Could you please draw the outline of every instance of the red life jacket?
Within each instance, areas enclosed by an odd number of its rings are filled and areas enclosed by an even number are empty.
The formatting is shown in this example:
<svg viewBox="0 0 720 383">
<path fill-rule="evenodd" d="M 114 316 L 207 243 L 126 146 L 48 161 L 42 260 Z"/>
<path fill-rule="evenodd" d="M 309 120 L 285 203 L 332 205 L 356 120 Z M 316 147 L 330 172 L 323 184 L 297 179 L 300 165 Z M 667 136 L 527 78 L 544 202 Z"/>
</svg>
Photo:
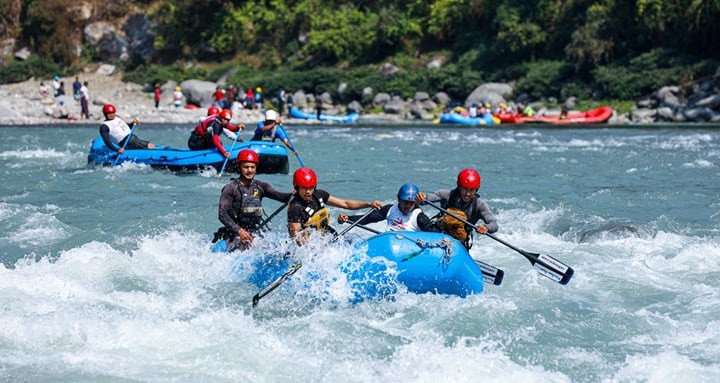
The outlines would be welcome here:
<svg viewBox="0 0 720 383">
<path fill-rule="evenodd" d="M 206 139 L 211 138 L 213 134 L 212 129 L 210 126 L 213 122 L 219 118 L 218 116 L 210 116 L 198 124 L 194 130 L 195 134 Z"/>
</svg>

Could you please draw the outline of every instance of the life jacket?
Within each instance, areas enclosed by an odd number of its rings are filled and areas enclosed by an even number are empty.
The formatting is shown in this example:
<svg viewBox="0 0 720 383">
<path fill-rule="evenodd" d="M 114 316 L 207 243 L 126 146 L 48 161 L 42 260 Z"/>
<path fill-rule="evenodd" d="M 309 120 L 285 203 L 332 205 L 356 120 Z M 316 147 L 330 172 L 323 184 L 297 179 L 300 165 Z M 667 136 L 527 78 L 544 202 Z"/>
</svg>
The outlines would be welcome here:
<svg viewBox="0 0 720 383">
<path fill-rule="evenodd" d="M 212 139 L 213 129 L 212 125 L 214 121 L 218 120 L 220 118 L 217 116 L 209 116 L 197 125 L 193 132 L 198 136 L 203 138 L 203 140 Z"/>
<path fill-rule="evenodd" d="M 408 214 L 404 214 L 400 209 L 396 202 L 388 211 L 386 216 L 387 228 L 388 231 L 421 231 L 417 223 L 417 217 L 423 211 L 419 208 L 415 208 Z"/>
<path fill-rule="evenodd" d="M 476 222 L 480 218 L 477 209 L 477 200 L 480 196 L 476 193 L 467 204 L 463 202 L 458 188 L 454 188 L 450 193 L 447 203 L 443 207 L 454 214 L 472 223 Z M 460 241 L 469 250 L 472 244 L 474 228 L 459 221 L 449 215 L 441 214 L 435 224 L 444 232 L 451 235 Z"/>
<path fill-rule="evenodd" d="M 245 230 L 252 232 L 259 230 L 259 225 L 262 221 L 263 212 L 262 203 L 262 199 L 264 195 L 264 191 L 254 179 L 247 188 L 236 179 L 236 187 L 242 197 L 238 200 L 233 201 L 231 208 L 231 216 L 236 223 Z M 248 188 L 250 192 L 247 192 Z"/>
<path fill-rule="evenodd" d="M 108 127 L 110 139 L 115 144 L 119 144 L 123 139 L 129 135 L 131 129 L 129 127 L 121 118 L 115 117 L 114 119 L 105 121 L 102 124 Z"/>
<path fill-rule="evenodd" d="M 325 205 L 323 198 L 319 198 L 314 196 L 313 194 L 313 198 L 317 200 L 320 207 L 316 210 L 309 206 L 305 207 L 304 211 L 308 215 L 308 219 L 302 225 L 303 229 L 311 227 L 322 232 L 335 232 L 330 226 L 330 218 L 329 213 Z"/>
</svg>

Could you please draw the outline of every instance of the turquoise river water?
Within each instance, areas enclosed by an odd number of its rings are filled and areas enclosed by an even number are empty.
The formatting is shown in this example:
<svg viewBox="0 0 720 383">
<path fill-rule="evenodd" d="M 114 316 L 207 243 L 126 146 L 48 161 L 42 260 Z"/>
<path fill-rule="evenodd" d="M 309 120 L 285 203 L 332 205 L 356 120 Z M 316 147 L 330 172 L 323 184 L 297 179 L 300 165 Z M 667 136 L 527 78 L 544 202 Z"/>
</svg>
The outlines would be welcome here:
<svg viewBox="0 0 720 383">
<path fill-rule="evenodd" d="M 217 225 L 218 194 L 231 175 L 218 178 L 214 170 L 181 175 L 128 163 L 115 168 L 88 168 L 87 152 L 97 126 L 0 127 L 0 382 L 246 382 L 283 381 L 308 382 L 720 382 L 720 128 L 641 127 L 554 129 L 549 128 L 325 127 L 288 127 L 304 163 L 318 171 L 320 187 L 339 197 L 392 202 L 401 183 L 414 182 L 427 191 L 452 187 L 458 170 L 473 166 L 483 175 L 480 193 L 496 214 L 501 229 L 496 235 L 522 249 L 551 255 L 575 268 L 575 276 L 566 287 L 540 276 L 520 254 L 488 238 L 476 238 L 471 255 L 506 271 L 504 283 L 467 298 L 399 292 L 393 299 L 347 304 L 348 286 L 336 278 L 313 282 L 305 270 L 322 270 L 351 254 L 347 246 L 308 246 L 295 252 L 307 265 L 253 310 L 249 300 L 258 290 L 231 273 L 236 255 L 209 253 L 209 241 Z M 136 131 L 140 137 L 165 145 L 183 147 L 192 126 L 142 126 Z M 245 257 L 288 248 L 283 213 L 273 220 L 270 235 Z M 258 175 L 283 191 L 291 188 L 291 175 Z M 266 201 L 269 213 L 280 204 Z M 333 219 L 343 211 L 331 208 Z M 353 235 L 369 236 L 356 228 Z M 291 172 L 299 165 L 291 158 Z"/>
</svg>

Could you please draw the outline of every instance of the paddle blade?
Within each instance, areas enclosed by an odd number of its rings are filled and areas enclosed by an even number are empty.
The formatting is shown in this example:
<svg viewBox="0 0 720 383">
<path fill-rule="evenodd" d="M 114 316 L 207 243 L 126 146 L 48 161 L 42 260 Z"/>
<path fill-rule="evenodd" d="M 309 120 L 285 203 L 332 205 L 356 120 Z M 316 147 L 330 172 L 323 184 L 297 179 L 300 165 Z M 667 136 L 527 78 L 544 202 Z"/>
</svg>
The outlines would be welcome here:
<svg viewBox="0 0 720 383">
<path fill-rule="evenodd" d="M 504 277 L 504 272 L 503 270 L 483 262 L 478 260 L 474 260 L 477 266 L 480 268 L 483 275 L 483 279 L 485 283 L 489 283 L 497 286 L 501 285 L 502 281 Z"/>
<path fill-rule="evenodd" d="M 522 253 L 531 263 L 538 273 L 562 285 L 567 285 L 574 274 L 574 270 L 569 266 L 550 256 L 542 254 L 523 252 Z"/>
</svg>

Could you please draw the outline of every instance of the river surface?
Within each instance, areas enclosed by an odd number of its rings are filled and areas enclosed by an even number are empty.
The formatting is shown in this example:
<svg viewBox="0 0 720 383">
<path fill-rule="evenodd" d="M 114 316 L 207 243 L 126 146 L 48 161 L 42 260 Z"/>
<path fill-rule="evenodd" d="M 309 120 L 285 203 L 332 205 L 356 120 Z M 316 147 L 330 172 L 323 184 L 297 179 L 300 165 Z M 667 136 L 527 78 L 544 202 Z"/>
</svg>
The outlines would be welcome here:
<svg viewBox="0 0 720 383">
<path fill-rule="evenodd" d="M 538 274 L 522 255 L 488 238 L 476 238 L 471 255 L 506 271 L 504 283 L 467 298 L 400 292 L 391 299 L 350 304 L 342 280 L 322 284 L 312 283 L 306 269 L 332 264 L 350 253 L 350 248 L 309 246 L 295 252 L 309 264 L 253 310 L 249 302 L 258 289 L 233 274 L 235 255 L 210 253 L 209 243 L 218 224 L 217 199 L 230 174 L 218 178 L 214 170 L 181 175 L 128 163 L 115 168 L 87 168 L 87 152 L 97 126 L 0 127 L 0 382 L 262 382 L 266 381 L 325 382 L 720 382 L 720 130 L 711 128 L 550 128 L 288 127 L 303 162 L 318 172 L 319 187 L 338 197 L 391 203 L 401 184 L 412 181 L 425 191 L 453 187 L 458 170 L 474 166 L 482 175 L 480 194 L 495 212 L 501 229 L 496 235 L 521 249 L 550 255 L 575 268 L 575 277 L 564 287 Z M 135 131 L 142 139 L 183 148 L 192 126 L 143 125 Z M 247 256 L 287 249 L 284 213 L 272 220 L 272 233 Z M 291 189 L 291 175 L 258 175 L 282 191 Z M 265 210 L 271 212 L 280 205 L 268 199 Z M 352 235 L 365 237 L 369 234 L 353 228 Z M 332 208 L 332 219 L 343 211 Z M 291 157 L 291 172 L 299 166 Z"/>
</svg>

